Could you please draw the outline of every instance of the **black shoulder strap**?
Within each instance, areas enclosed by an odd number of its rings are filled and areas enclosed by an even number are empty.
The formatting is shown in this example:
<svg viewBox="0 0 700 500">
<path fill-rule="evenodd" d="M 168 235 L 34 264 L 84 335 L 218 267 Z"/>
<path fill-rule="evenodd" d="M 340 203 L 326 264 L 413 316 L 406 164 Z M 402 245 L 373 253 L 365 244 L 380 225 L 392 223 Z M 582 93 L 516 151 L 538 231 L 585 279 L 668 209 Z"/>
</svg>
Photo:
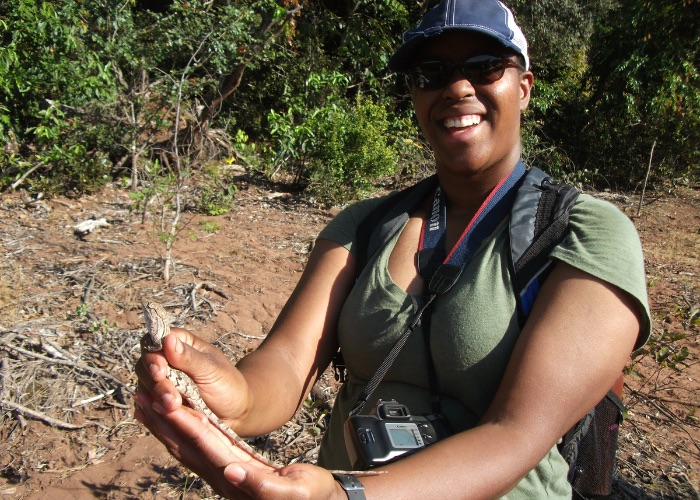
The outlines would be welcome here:
<svg viewBox="0 0 700 500">
<path fill-rule="evenodd" d="M 356 261 L 356 276 L 359 276 L 369 260 L 405 223 L 408 219 L 410 214 L 429 192 L 437 187 L 437 176 L 433 175 L 414 185 L 400 191 L 389 197 L 367 216 L 357 227 L 355 241 L 357 250 Z"/>
<path fill-rule="evenodd" d="M 519 189 L 511 213 L 509 227 L 511 273 L 516 288 L 522 296 L 531 281 L 541 275 L 549 266 L 548 258 L 551 251 L 563 238 L 568 227 L 568 214 L 578 195 L 576 189 L 570 185 L 557 183 L 538 168 L 531 167 Z M 410 214 L 424 197 L 437 186 L 437 176 L 433 175 L 414 185 L 391 196 L 384 201 L 359 224 L 356 231 L 357 265 L 357 277 L 361 273 L 370 258 L 404 225 Z"/>
<path fill-rule="evenodd" d="M 569 213 L 578 196 L 576 189 L 570 185 L 557 183 L 536 167 L 532 167 L 528 172 L 519 190 L 511 212 L 509 224 L 510 272 L 516 296 L 520 324 L 522 325 L 529 314 L 533 303 L 539 289 L 539 284 L 551 267 L 549 256 L 554 247 L 562 241 L 568 231 Z"/>
</svg>

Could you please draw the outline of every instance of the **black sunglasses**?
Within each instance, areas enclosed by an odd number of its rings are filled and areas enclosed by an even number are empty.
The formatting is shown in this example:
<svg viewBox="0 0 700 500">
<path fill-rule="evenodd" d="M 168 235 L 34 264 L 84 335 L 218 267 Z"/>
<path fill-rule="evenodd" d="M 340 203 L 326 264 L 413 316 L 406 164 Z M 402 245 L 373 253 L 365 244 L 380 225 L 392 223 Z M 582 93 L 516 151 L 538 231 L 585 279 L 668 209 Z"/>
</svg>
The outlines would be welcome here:
<svg viewBox="0 0 700 500">
<path fill-rule="evenodd" d="M 463 76 L 472 84 L 485 85 L 495 82 L 502 78 L 508 66 L 513 66 L 523 70 L 522 65 L 510 58 L 490 55 L 480 55 L 455 63 L 436 60 L 417 63 L 408 70 L 407 75 L 413 85 L 418 88 L 426 90 L 437 90 L 446 86 L 449 82 L 454 70 L 458 68 Z"/>
</svg>

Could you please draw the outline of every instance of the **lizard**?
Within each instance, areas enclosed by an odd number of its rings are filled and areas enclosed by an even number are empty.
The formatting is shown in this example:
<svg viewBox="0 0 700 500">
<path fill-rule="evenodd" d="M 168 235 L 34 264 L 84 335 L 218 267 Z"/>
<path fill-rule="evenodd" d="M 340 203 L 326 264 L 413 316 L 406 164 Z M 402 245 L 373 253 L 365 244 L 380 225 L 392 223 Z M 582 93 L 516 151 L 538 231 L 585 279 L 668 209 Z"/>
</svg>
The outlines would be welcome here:
<svg viewBox="0 0 700 500">
<path fill-rule="evenodd" d="M 192 379 L 180 370 L 170 367 L 167 376 L 190 407 L 203 413 L 217 429 L 227 436 L 232 443 L 261 462 L 275 469 L 281 469 L 284 465 L 269 459 L 258 452 L 215 414 L 206 404 L 199 393 L 197 386 Z M 151 301 L 144 301 L 143 308 L 144 317 L 147 333 L 142 344 L 144 349 L 149 352 L 156 352 L 163 349 L 163 340 L 170 332 L 170 326 L 171 318 L 169 314 L 161 304 Z M 357 471 L 332 470 L 328 472 L 336 474 L 349 474 L 359 476 L 373 475 L 385 473 L 387 471 L 377 471 L 373 470 Z"/>
</svg>

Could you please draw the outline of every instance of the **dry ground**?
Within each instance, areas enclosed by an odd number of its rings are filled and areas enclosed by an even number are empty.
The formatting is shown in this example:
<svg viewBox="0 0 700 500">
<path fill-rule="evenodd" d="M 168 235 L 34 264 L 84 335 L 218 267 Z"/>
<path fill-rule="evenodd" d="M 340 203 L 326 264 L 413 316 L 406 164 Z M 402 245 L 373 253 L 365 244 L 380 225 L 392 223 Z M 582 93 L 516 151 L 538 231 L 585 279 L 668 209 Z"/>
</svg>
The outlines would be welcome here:
<svg viewBox="0 0 700 500">
<path fill-rule="evenodd" d="M 165 304 L 181 324 L 209 338 L 236 360 L 255 347 L 267 332 L 300 275 L 315 235 L 334 213 L 298 202 L 293 196 L 239 181 L 236 209 L 221 217 L 186 216 L 175 244 L 176 269 L 169 287 L 159 278 L 162 253 L 157 217 L 143 222 L 140 214 L 131 212 L 128 192 L 114 185 L 83 199 L 58 199 L 28 207 L 17 193 L 0 199 L 0 357 L 0 498 L 205 498 L 213 496 L 206 485 L 180 467 L 132 417 L 133 365 L 138 356 L 138 339 L 142 332 L 141 298 L 154 298 Z M 632 361 L 625 391 L 630 414 L 622 429 L 618 463 L 621 474 L 616 490 L 616 498 L 697 498 L 700 481 L 700 431 L 696 414 L 700 401 L 697 388 L 700 375 L 698 335 L 700 230 L 700 190 L 684 187 L 665 194 L 647 196 L 640 217 L 636 217 L 638 197 L 608 196 L 632 217 L 640 232 L 646 252 L 650 299 L 654 320 L 654 340 Z M 334 383 L 327 373 L 314 400 L 310 399 L 291 424 L 256 443 L 286 461 L 312 459 Z M 90 218 L 105 218 L 109 225 L 82 239 L 74 236 L 73 225 Z"/>
</svg>

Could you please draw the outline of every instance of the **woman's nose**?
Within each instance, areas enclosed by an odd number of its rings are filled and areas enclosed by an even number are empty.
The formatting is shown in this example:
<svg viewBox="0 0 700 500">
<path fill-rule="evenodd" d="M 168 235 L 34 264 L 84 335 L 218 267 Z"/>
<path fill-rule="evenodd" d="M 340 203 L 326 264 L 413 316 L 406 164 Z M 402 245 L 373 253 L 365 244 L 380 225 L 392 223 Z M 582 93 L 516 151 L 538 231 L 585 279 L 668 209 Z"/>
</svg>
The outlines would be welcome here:
<svg viewBox="0 0 700 500">
<path fill-rule="evenodd" d="M 458 68 L 455 67 L 448 81 L 443 90 L 443 96 L 447 98 L 460 99 L 474 95 L 475 91 L 474 87 Z"/>
</svg>

